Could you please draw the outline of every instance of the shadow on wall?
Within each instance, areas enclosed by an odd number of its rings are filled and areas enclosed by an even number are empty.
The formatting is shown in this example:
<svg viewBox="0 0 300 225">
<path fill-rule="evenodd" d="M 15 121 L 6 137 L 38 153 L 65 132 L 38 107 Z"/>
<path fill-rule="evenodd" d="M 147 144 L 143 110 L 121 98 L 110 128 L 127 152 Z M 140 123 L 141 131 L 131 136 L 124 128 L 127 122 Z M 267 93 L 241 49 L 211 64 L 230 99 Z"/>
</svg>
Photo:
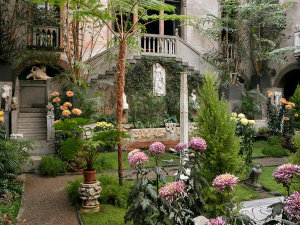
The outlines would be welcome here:
<svg viewBox="0 0 300 225">
<path fill-rule="evenodd" d="M 287 99 L 289 99 L 294 93 L 298 84 L 300 84 L 300 69 L 296 69 L 298 70 L 293 70 L 284 75 L 280 82 L 279 83 L 279 87 L 284 88 L 284 97 Z"/>
</svg>

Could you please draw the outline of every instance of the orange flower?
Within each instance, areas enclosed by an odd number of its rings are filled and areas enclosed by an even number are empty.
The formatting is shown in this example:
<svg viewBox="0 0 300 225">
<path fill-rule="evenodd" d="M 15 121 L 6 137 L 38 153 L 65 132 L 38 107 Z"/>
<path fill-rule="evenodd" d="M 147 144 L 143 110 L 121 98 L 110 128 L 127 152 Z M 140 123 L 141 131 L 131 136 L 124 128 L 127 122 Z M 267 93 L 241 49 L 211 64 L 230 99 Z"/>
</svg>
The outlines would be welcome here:
<svg viewBox="0 0 300 225">
<path fill-rule="evenodd" d="M 269 94 L 268 92 L 268 97 L 270 97 L 270 98 L 274 96 L 274 95 L 271 91 Z"/>
<path fill-rule="evenodd" d="M 59 96 L 59 93 L 58 92 L 55 92 L 51 93 L 51 96 Z"/>
<path fill-rule="evenodd" d="M 72 107 L 72 104 L 69 102 L 65 102 L 63 105 L 67 107 Z"/>
<path fill-rule="evenodd" d="M 291 102 L 289 102 L 289 104 L 291 107 L 295 107 L 295 104 Z"/>
<path fill-rule="evenodd" d="M 67 91 L 66 94 L 68 97 L 73 97 L 74 95 L 75 94 L 71 91 Z"/>
<path fill-rule="evenodd" d="M 283 98 L 279 101 L 283 104 L 288 104 L 288 103 L 285 98 Z"/>
<path fill-rule="evenodd" d="M 64 110 L 62 113 L 63 116 L 69 116 L 71 114 L 70 110 Z"/>
<path fill-rule="evenodd" d="M 284 107 L 287 109 L 292 109 L 292 106 L 288 104 Z"/>
<path fill-rule="evenodd" d="M 73 114 L 78 115 L 82 114 L 82 111 L 80 109 L 76 108 L 75 107 L 72 111 Z"/>
<path fill-rule="evenodd" d="M 0 117 L 0 122 L 3 123 L 4 121 L 4 117 Z"/>
<path fill-rule="evenodd" d="M 67 106 L 63 105 L 61 106 L 60 107 L 60 108 L 63 112 L 63 110 L 67 110 L 69 108 Z"/>
<path fill-rule="evenodd" d="M 288 121 L 289 119 L 289 117 L 283 117 L 283 120 Z"/>
<path fill-rule="evenodd" d="M 299 117 L 298 113 L 296 113 L 295 116 L 297 119 Z"/>
<path fill-rule="evenodd" d="M 58 97 L 56 97 L 51 101 L 56 102 L 60 102 L 62 100 Z"/>
<path fill-rule="evenodd" d="M 267 91 L 267 95 L 268 94 L 272 93 L 272 91 Z"/>
<path fill-rule="evenodd" d="M 53 123 L 56 124 L 62 122 L 59 120 L 57 120 Z"/>
</svg>

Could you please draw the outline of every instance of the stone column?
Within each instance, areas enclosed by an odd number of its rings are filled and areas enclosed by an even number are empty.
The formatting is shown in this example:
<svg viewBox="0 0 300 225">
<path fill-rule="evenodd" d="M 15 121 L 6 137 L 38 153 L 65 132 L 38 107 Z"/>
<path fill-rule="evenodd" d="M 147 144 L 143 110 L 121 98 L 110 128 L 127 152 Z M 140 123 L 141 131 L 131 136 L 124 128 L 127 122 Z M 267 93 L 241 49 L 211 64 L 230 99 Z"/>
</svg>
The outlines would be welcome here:
<svg viewBox="0 0 300 225">
<path fill-rule="evenodd" d="M 160 20 L 159 23 L 159 35 L 164 35 L 164 20 Z M 164 15 L 164 11 L 160 10 L 159 13 L 159 15 Z"/>
<path fill-rule="evenodd" d="M 188 89 L 187 76 L 187 72 L 183 72 L 179 75 L 181 76 L 181 80 L 180 99 L 180 142 L 183 143 L 188 144 L 188 101 Z"/>
<path fill-rule="evenodd" d="M 187 26 L 181 26 L 181 38 L 185 41 L 187 41 Z M 182 0 L 181 7 L 181 14 L 183 15 L 187 15 L 187 4 L 186 0 Z M 186 22 L 188 21 L 184 20 L 180 23 L 185 24 L 186 24 Z"/>
</svg>

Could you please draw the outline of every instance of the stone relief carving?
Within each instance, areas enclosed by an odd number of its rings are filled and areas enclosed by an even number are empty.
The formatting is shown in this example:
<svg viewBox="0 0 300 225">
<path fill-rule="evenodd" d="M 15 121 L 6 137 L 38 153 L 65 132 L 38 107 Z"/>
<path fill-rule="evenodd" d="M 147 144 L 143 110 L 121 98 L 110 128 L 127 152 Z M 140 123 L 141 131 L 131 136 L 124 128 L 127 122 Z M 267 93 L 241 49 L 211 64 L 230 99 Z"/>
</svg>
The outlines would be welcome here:
<svg viewBox="0 0 300 225">
<path fill-rule="evenodd" d="M 176 123 L 165 123 L 165 127 L 166 131 L 169 135 L 174 135 L 176 132 Z"/>
<path fill-rule="evenodd" d="M 52 78 L 48 76 L 47 77 L 46 70 L 46 66 L 43 66 L 40 68 L 36 66 L 33 66 L 31 70 L 31 73 L 26 76 L 26 79 L 34 78 L 32 79 L 37 80 L 47 80 Z"/>
<path fill-rule="evenodd" d="M 166 93 L 166 77 L 165 79 L 166 74 L 165 69 L 158 63 L 157 63 L 153 65 L 153 94 L 156 96 L 164 96 Z"/>
<path fill-rule="evenodd" d="M 144 138 L 149 138 L 153 137 L 158 138 L 164 137 L 166 134 L 166 129 L 135 129 L 133 130 L 132 131 L 132 135 L 133 133 L 132 137 L 134 138 L 138 138 L 136 139 L 141 138 L 139 139 Z"/>
<path fill-rule="evenodd" d="M 100 197 L 100 193 L 102 190 L 102 189 L 98 180 L 97 182 L 93 184 L 89 184 L 81 183 L 79 188 L 78 191 L 79 194 L 81 199 L 83 200 L 82 203 L 82 208 L 86 210 L 97 208 L 99 207 L 99 203 L 97 199 Z"/>
</svg>

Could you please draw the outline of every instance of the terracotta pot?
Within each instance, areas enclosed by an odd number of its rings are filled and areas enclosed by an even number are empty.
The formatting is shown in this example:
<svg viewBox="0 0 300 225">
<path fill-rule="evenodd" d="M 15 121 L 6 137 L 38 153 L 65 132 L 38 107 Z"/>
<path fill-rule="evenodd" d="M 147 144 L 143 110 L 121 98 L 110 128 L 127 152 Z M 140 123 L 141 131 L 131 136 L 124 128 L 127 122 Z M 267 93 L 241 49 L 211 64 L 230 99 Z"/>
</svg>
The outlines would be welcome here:
<svg viewBox="0 0 300 225">
<path fill-rule="evenodd" d="M 84 177 L 84 183 L 88 184 L 92 184 L 97 182 L 95 179 L 96 170 L 89 171 L 85 170 L 83 171 Z"/>
<path fill-rule="evenodd" d="M 85 170 L 82 168 L 80 169 L 72 169 L 74 173 L 75 172 L 83 172 Z"/>
</svg>

